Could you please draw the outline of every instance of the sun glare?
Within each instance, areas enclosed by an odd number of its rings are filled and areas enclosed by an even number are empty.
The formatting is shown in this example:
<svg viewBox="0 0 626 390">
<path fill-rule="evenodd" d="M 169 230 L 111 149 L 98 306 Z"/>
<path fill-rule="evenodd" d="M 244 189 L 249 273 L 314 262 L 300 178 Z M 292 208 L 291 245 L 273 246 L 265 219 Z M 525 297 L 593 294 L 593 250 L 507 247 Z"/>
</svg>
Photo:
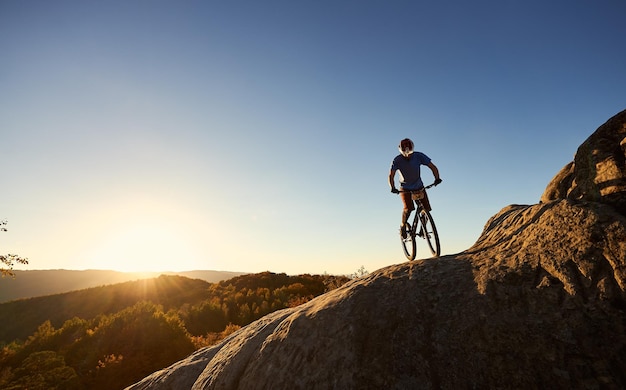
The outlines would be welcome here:
<svg viewBox="0 0 626 390">
<path fill-rule="evenodd" d="M 184 239 L 181 234 L 167 228 L 151 224 L 137 224 L 112 233 L 101 241 L 88 257 L 89 268 L 110 269 L 126 272 L 175 271 L 180 271 L 189 269 L 198 257 L 194 252 L 191 244 Z"/>
</svg>

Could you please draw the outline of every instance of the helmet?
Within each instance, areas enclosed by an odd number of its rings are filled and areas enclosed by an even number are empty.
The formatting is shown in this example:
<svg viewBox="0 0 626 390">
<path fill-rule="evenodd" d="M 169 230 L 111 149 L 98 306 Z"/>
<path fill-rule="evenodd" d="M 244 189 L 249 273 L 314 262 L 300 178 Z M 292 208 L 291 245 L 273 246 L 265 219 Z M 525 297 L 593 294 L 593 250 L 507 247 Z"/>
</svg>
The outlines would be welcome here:
<svg viewBox="0 0 626 390">
<path fill-rule="evenodd" d="M 399 145 L 399 149 L 402 155 L 406 157 L 408 157 L 414 150 L 414 144 L 410 139 L 406 138 L 401 141 Z"/>
</svg>

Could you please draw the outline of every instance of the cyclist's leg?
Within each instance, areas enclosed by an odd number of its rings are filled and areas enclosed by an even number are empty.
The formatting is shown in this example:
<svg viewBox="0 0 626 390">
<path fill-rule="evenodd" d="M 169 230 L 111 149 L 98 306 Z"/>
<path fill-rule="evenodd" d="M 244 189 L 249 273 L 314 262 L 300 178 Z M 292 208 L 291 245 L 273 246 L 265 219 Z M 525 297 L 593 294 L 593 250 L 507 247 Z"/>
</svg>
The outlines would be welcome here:
<svg viewBox="0 0 626 390">
<path fill-rule="evenodd" d="M 424 210 L 429 212 L 432 210 L 431 207 L 426 191 L 424 191 L 423 198 L 420 200 L 424 209 Z"/>
<path fill-rule="evenodd" d="M 400 194 L 403 204 L 402 221 L 401 226 L 404 226 L 407 222 L 409 218 L 411 213 L 415 208 L 410 192 L 403 192 Z"/>
</svg>

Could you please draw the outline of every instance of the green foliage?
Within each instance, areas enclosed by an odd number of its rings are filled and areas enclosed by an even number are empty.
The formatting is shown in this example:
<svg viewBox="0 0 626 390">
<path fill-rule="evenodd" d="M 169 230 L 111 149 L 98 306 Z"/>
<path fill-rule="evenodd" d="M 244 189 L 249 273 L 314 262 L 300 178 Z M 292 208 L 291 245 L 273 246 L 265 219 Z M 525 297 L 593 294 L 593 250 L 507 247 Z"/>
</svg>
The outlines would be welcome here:
<svg viewBox="0 0 626 390">
<path fill-rule="evenodd" d="M 257 274 L 240 276 L 211 285 L 209 289 L 211 297 L 180 312 L 189 332 L 193 335 L 198 336 L 223 329 L 226 324 L 230 323 L 242 326 L 246 325 L 274 311 L 299 305 L 329 290 L 329 286 L 338 286 L 350 280 L 346 277 L 337 277 L 325 275 L 309 275 L 289 276 L 283 273 L 279 274 L 267 272 Z"/>
<path fill-rule="evenodd" d="M 13 270 L 14 264 L 29 264 L 27 259 L 14 254 L 8 254 L 6 255 L 0 255 L 0 274 L 2 277 L 9 276 L 14 276 Z M 5 232 L 8 230 L 4 227 L 8 224 L 6 220 L 2 220 L 0 223 L 0 232 Z"/>
<path fill-rule="evenodd" d="M 193 352 L 195 347 L 178 316 L 173 313 L 164 313 L 161 307 L 148 302 L 141 302 L 114 315 L 102 317 L 94 324 L 93 331 L 86 337 L 77 342 L 73 348 L 67 352 L 67 363 L 78 367 L 84 375 L 84 381 L 89 389 L 106 389 L 124 387 L 160 368 L 168 366 Z M 90 357 L 85 365 L 85 356 Z"/>
<path fill-rule="evenodd" d="M 23 340 L 33 333 L 44 321 L 49 320 L 54 327 L 61 327 L 66 320 L 76 317 L 87 319 L 94 318 L 99 315 L 108 315 L 120 311 L 141 301 L 149 301 L 163 306 L 164 310 L 177 309 L 183 305 L 191 303 L 195 304 L 210 297 L 208 290 L 210 283 L 196 279 L 190 279 L 178 276 L 168 276 L 162 275 L 157 278 L 122 283 L 109 286 L 103 286 L 67 293 L 2 303 L 0 307 L 0 343 L 18 339 Z"/>
<path fill-rule="evenodd" d="M 193 335 L 202 335 L 209 332 L 221 332 L 228 324 L 227 316 L 223 310 L 219 299 L 213 299 L 211 300 L 206 300 L 188 309 L 184 315 L 187 330 Z"/>
<path fill-rule="evenodd" d="M 0 322 L 22 328 L 31 327 L 30 335 L 24 337 L 25 341 L 13 339 L 0 350 L 0 388 L 59 389 L 110 389 L 123 388 L 189 355 L 195 348 L 213 344 L 251 322 L 275 310 L 303 303 L 349 280 L 327 276 L 291 276 L 266 272 L 260 274 L 243 276 L 215 284 L 174 276 L 162 276 L 153 280 L 133 282 L 58 295 L 0 304 Z"/>
<path fill-rule="evenodd" d="M 3 389 L 9 390 L 27 389 L 31 390 L 74 389 L 81 389 L 79 378 L 74 370 L 66 365 L 63 357 L 52 351 L 39 351 L 31 354 L 22 361 L 21 365 L 14 370 L 9 374 L 4 383 L 0 382 Z"/>
</svg>

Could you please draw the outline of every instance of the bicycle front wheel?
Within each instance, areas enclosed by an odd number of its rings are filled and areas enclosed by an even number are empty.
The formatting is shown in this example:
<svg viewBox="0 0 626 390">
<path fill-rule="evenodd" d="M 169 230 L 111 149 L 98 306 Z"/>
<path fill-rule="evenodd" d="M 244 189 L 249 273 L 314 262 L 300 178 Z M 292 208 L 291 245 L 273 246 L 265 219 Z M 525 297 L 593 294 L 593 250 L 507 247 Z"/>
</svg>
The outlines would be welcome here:
<svg viewBox="0 0 626 390">
<path fill-rule="evenodd" d="M 434 257 L 440 256 L 440 251 L 441 251 L 439 238 L 435 224 L 431 214 L 427 211 L 422 210 L 420 217 L 421 225 L 421 231 L 423 238 L 425 238 L 428 244 L 430 250 Z"/>
<path fill-rule="evenodd" d="M 402 247 L 406 257 L 410 261 L 415 259 L 417 251 L 416 238 L 414 229 L 408 224 L 405 224 L 404 228 L 404 235 L 401 234 L 401 239 Z"/>
</svg>

